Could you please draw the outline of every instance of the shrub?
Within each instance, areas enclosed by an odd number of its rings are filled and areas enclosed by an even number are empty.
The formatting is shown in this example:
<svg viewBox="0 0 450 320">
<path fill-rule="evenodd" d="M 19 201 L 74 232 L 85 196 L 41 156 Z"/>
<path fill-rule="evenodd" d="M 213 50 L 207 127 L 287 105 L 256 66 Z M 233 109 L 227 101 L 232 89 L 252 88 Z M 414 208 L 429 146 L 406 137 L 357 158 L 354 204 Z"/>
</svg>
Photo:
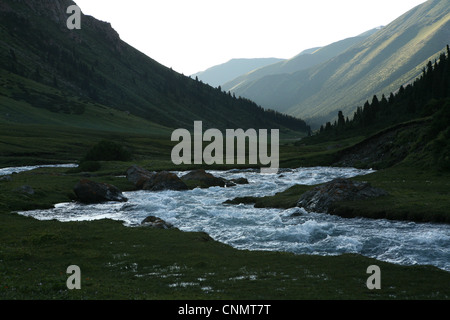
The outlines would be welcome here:
<svg viewBox="0 0 450 320">
<path fill-rule="evenodd" d="M 78 168 L 79 168 L 80 171 L 85 172 L 95 172 L 101 169 L 101 163 L 97 161 L 84 161 L 86 162 L 81 162 Z"/>
<path fill-rule="evenodd" d="M 87 153 L 82 162 L 91 161 L 129 161 L 132 157 L 130 152 L 122 146 L 116 143 L 111 141 L 107 141 L 103 140 L 91 148 Z"/>
</svg>

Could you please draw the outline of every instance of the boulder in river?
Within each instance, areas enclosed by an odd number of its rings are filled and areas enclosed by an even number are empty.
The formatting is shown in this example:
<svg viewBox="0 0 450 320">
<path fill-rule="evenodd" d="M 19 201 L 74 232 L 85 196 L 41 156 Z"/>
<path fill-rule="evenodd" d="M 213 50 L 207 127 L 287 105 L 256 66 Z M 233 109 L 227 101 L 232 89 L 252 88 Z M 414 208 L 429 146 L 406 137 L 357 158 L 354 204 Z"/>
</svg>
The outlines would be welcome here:
<svg viewBox="0 0 450 320">
<path fill-rule="evenodd" d="M 297 204 L 298 207 L 302 207 L 309 212 L 332 213 L 334 204 L 343 201 L 351 201 L 368 199 L 388 195 L 388 193 L 381 189 L 372 187 L 368 182 L 360 182 L 347 179 L 336 179 L 332 181 L 318 186 L 311 190 L 304 193 L 299 200 Z"/>
<path fill-rule="evenodd" d="M 194 170 L 181 177 L 182 181 L 194 187 L 206 188 L 218 186 L 223 187 L 227 185 L 227 181 L 225 179 L 216 177 L 212 174 L 208 173 L 203 169 L 197 169 L 199 170 Z"/>
<path fill-rule="evenodd" d="M 169 229 L 173 228 L 173 225 L 157 217 L 153 216 L 150 216 L 146 218 L 141 222 L 141 226 L 149 227 L 159 229 Z"/>
<path fill-rule="evenodd" d="M 127 171 L 126 174 L 128 181 L 132 182 L 135 186 L 138 189 L 142 189 L 144 185 L 148 180 L 152 178 L 155 173 L 156 172 L 151 172 L 143 168 L 136 165 L 132 165 Z"/>
<path fill-rule="evenodd" d="M 117 187 L 109 184 L 103 183 L 94 182 L 86 179 L 79 181 L 74 188 L 74 191 L 79 201 L 83 203 L 90 204 L 106 202 L 112 201 L 119 202 L 124 202 L 128 201 L 128 200 Z"/>
<path fill-rule="evenodd" d="M 238 184 L 248 184 L 248 180 L 244 178 L 240 178 L 228 180 L 223 178 L 217 177 L 207 172 L 203 169 L 198 169 L 190 172 L 181 177 L 184 182 L 193 188 L 200 187 L 198 188 L 222 187 L 232 187 Z"/>
<path fill-rule="evenodd" d="M 232 179 L 231 178 L 231 182 L 235 183 L 236 184 L 249 184 L 249 183 L 248 179 L 241 177 L 240 178 Z"/>
<path fill-rule="evenodd" d="M 156 191 L 171 190 L 187 190 L 188 186 L 175 174 L 170 172 L 165 171 L 159 172 L 152 172 L 138 166 L 134 165 L 127 170 L 127 179 L 134 184 L 137 189 L 142 190 Z"/>
<path fill-rule="evenodd" d="M 188 186 L 175 174 L 167 171 L 164 171 L 153 174 L 151 178 L 146 181 L 143 186 L 143 190 L 157 191 L 170 190 L 187 190 Z"/>
</svg>

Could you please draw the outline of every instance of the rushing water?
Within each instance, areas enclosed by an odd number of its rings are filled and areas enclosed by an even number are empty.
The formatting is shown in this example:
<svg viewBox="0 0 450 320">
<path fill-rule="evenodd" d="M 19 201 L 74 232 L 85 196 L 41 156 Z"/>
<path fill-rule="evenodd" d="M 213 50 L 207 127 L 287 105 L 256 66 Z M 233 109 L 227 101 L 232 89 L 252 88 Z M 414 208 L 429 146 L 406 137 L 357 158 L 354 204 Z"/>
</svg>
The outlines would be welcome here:
<svg viewBox="0 0 450 320">
<path fill-rule="evenodd" d="M 333 255 L 345 253 L 357 253 L 380 260 L 405 265 L 432 265 L 450 272 L 450 226 L 443 224 L 435 224 L 366 219 L 362 218 L 347 219 L 320 213 L 308 213 L 299 207 L 287 210 L 273 209 L 257 209 L 250 205 L 226 205 L 222 202 L 236 197 L 273 195 L 295 184 L 313 185 L 329 181 L 338 177 L 351 177 L 370 173 L 373 171 L 341 168 L 315 167 L 287 170 L 275 175 L 262 175 L 255 170 L 208 171 L 215 175 L 229 179 L 243 177 L 249 180 L 249 184 L 226 188 L 215 187 L 207 189 L 196 189 L 188 191 L 167 191 L 157 192 L 141 191 L 124 193 L 130 200 L 126 203 L 108 203 L 92 205 L 84 205 L 76 202 L 57 204 L 54 209 L 22 212 L 20 214 L 43 220 L 77 221 L 103 219 L 113 219 L 123 221 L 126 226 L 136 226 L 145 218 L 150 215 L 159 217 L 184 231 L 204 231 L 216 240 L 240 249 L 286 251 L 300 254 Z M 185 173 L 177 172 L 180 176 Z"/>
<path fill-rule="evenodd" d="M 10 174 L 33 170 L 39 168 L 73 168 L 78 166 L 75 164 L 57 164 L 55 165 L 41 165 L 31 166 L 13 167 L 1 168 L 0 171 L 0 176 L 8 175 Z"/>
</svg>

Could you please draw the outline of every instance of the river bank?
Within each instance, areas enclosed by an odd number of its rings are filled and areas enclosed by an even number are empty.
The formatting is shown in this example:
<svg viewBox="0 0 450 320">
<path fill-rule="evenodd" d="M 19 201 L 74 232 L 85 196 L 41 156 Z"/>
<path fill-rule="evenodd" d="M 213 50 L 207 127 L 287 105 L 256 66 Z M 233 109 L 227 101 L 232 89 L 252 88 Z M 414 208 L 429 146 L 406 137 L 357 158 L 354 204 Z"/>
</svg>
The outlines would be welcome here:
<svg viewBox="0 0 450 320">
<path fill-rule="evenodd" d="M 450 191 L 450 175 L 442 173 L 435 173 L 420 171 L 405 167 L 398 167 L 381 170 L 365 176 L 351 178 L 355 181 L 368 182 L 371 186 L 386 190 L 388 195 L 371 199 L 347 201 L 342 201 L 334 203 L 332 214 L 345 218 L 363 217 L 373 219 L 386 219 L 396 221 L 408 221 L 420 223 L 450 223 L 449 201 Z M 310 191 L 313 187 L 302 185 L 296 185 L 284 191 L 272 196 L 258 197 L 252 196 L 244 198 L 231 199 L 228 203 L 241 203 L 252 204 L 258 208 L 282 208 L 287 209 L 297 207 L 299 198 L 304 193 Z"/>
</svg>

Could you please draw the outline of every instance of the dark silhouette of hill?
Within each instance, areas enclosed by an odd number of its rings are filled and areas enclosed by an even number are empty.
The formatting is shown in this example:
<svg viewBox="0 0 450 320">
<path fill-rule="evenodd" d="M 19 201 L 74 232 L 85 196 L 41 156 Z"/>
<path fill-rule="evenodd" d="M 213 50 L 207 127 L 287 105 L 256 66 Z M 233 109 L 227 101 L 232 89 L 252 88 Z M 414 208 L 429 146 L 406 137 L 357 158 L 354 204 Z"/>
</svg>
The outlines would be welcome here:
<svg viewBox="0 0 450 320">
<path fill-rule="evenodd" d="M 81 19 L 81 30 L 69 30 L 65 24 L 70 15 L 66 13 L 67 8 L 75 3 L 68 0 L 2 0 L 0 4 L 0 69 L 2 76 L 11 81 L 10 89 L 0 91 L 5 98 L 17 102 L 17 108 L 23 103 L 41 110 L 48 110 L 55 113 L 83 114 L 90 105 L 102 106 L 125 112 L 156 124 L 172 128 L 180 127 L 191 128 L 194 120 L 203 120 L 204 127 L 225 128 L 279 128 L 285 131 L 294 130 L 300 132 L 308 132 L 308 127 L 304 121 L 272 111 L 267 111 L 248 99 L 238 99 L 229 94 L 173 71 L 135 49 L 123 41 L 110 24 L 85 15 Z M 33 112 L 33 116 L 38 120 L 39 114 Z"/>
</svg>

